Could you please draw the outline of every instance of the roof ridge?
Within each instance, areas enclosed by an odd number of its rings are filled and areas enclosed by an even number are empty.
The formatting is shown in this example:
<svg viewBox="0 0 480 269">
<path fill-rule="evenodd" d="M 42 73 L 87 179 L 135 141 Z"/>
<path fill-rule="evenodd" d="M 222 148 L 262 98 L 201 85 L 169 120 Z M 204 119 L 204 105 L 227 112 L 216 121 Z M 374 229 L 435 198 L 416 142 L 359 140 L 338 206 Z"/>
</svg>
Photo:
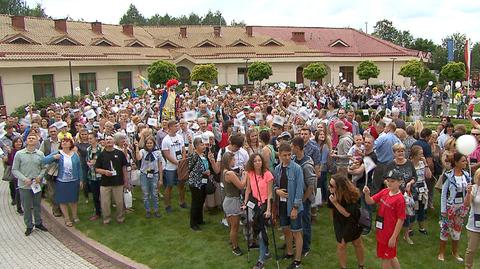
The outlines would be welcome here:
<svg viewBox="0 0 480 269">
<path fill-rule="evenodd" d="M 366 33 L 362 31 L 352 28 L 350 29 L 354 31 L 355 31 L 367 37 L 375 40 L 394 49 L 408 53 L 408 51 L 413 51 L 418 52 L 418 50 L 410 49 L 403 47 L 399 45 L 395 44 L 391 42 L 380 38 Z"/>
</svg>

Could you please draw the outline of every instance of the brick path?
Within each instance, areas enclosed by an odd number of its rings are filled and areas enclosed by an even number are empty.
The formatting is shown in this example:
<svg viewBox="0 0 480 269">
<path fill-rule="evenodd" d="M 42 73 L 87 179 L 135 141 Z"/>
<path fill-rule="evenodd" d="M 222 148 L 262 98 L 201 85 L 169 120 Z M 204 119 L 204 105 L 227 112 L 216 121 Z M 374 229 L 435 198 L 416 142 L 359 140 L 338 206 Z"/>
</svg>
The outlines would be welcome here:
<svg viewBox="0 0 480 269">
<path fill-rule="evenodd" d="M 8 182 L 0 181 L 0 268 L 33 268 L 37 269 L 48 268 L 98 268 L 73 252 L 48 232 L 44 232 L 36 230 L 28 237 L 24 236 L 25 228 L 22 216 L 15 212 L 17 207 L 10 205 L 10 197 L 9 193 Z M 49 223 L 45 223 L 46 228 L 50 228 Z"/>
</svg>

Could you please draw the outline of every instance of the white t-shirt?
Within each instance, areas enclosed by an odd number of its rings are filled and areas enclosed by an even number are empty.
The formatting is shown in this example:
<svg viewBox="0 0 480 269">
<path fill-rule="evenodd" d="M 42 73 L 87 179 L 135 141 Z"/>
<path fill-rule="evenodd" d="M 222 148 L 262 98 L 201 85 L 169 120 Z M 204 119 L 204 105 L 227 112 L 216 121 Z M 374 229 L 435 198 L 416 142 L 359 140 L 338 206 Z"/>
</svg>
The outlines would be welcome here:
<svg viewBox="0 0 480 269">
<path fill-rule="evenodd" d="M 467 224 L 466 226 L 467 230 L 474 232 L 480 232 L 480 217 L 477 217 L 477 219 L 475 219 L 475 215 L 480 215 L 480 191 L 478 185 L 473 185 L 472 192 L 473 199 L 473 203 L 471 205 L 470 212 Z"/>
<path fill-rule="evenodd" d="M 146 156 L 148 155 L 148 151 L 144 149 L 140 149 L 140 153 L 142 157 L 142 161 L 140 169 L 140 171 L 146 173 L 146 171 L 151 170 L 156 171 L 154 172 L 159 172 L 158 161 L 160 160 L 163 168 L 165 165 L 165 161 L 163 157 L 161 152 L 158 150 L 156 150 L 152 152 L 155 160 L 153 161 L 149 161 L 145 160 Z"/>
<path fill-rule="evenodd" d="M 182 158 L 182 150 L 184 146 L 184 142 L 183 137 L 177 134 L 173 137 L 169 135 L 166 135 L 162 142 L 161 150 L 169 150 L 170 155 L 171 157 L 176 159 L 177 160 L 181 160 Z M 170 161 L 166 160 L 166 165 L 164 170 L 168 170 L 170 171 L 175 170 L 177 169 L 177 165 L 170 162 Z"/>
<path fill-rule="evenodd" d="M 235 163 L 233 169 L 240 168 L 240 167 L 243 169 L 248 161 L 249 157 L 248 153 L 244 148 L 240 148 L 237 152 L 234 152 L 230 151 L 228 145 L 223 152 L 230 152 L 234 154 Z M 221 161 L 222 157 L 222 154 L 223 150 L 220 150 L 217 157 L 217 162 Z"/>
<path fill-rule="evenodd" d="M 64 170 L 63 171 L 63 175 L 62 179 L 68 181 L 72 180 L 73 178 L 73 169 L 72 156 L 70 156 L 66 154 L 62 151 L 59 152 L 63 155 L 63 166 Z"/>
</svg>

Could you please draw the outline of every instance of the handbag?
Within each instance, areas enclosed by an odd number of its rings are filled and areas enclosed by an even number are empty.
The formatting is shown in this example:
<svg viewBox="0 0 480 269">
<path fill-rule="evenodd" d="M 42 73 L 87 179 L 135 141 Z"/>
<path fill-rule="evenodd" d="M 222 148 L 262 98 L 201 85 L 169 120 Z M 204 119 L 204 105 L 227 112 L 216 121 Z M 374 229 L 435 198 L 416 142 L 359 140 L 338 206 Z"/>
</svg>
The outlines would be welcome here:
<svg viewBox="0 0 480 269">
<path fill-rule="evenodd" d="M 205 187 L 205 191 L 207 195 L 209 195 L 214 194 L 216 190 L 216 186 L 210 177 L 207 178 L 207 183 Z"/>
<path fill-rule="evenodd" d="M 370 230 L 371 228 L 371 217 L 367 209 L 363 208 L 358 209 L 360 210 L 359 225 L 365 230 Z"/>
<path fill-rule="evenodd" d="M 188 180 L 190 171 L 189 162 L 192 157 L 193 156 L 189 156 L 189 157 L 182 159 L 178 161 L 177 172 L 178 179 L 182 181 Z"/>
<path fill-rule="evenodd" d="M 132 208 L 133 204 L 132 194 L 131 191 L 127 190 L 124 193 L 124 200 L 125 208 L 127 209 Z"/>
<path fill-rule="evenodd" d="M 315 200 L 313 204 L 312 205 L 312 206 L 317 207 L 321 206 L 322 204 L 322 197 L 321 188 L 319 187 L 317 187 L 315 196 Z"/>
<path fill-rule="evenodd" d="M 130 184 L 134 186 L 136 186 L 140 185 L 140 170 L 136 169 L 137 170 L 132 170 L 130 173 L 131 177 L 130 180 Z"/>
<path fill-rule="evenodd" d="M 48 166 L 46 173 L 51 176 L 55 176 L 54 177 L 58 176 L 58 163 L 56 162 L 53 163 Z"/>
<path fill-rule="evenodd" d="M 2 179 L 4 181 L 10 181 L 14 180 L 14 177 L 11 170 L 12 170 L 12 166 L 9 165 L 5 167 L 4 172 Z"/>
</svg>

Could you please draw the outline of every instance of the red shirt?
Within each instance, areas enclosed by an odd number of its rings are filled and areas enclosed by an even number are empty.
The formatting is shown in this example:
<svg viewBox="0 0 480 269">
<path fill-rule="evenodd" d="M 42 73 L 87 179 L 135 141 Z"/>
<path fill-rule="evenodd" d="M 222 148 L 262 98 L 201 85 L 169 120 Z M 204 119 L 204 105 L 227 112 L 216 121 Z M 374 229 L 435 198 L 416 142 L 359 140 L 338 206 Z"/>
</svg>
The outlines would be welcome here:
<svg viewBox="0 0 480 269">
<path fill-rule="evenodd" d="M 384 244 L 388 244 L 389 239 L 393 234 L 398 219 L 405 220 L 406 216 L 406 206 L 404 198 L 401 192 L 392 196 L 389 194 L 390 190 L 386 188 L 381 191 L 373 196 L 372 199 L 379 205 L 379 209 L 377 213 L 378 216 L 383 217 L 383 229 L 376 229 L 376 235 L 377 241 Z"/>
<path fill-rule="evenodd" d="M 332 146 L 335 148 L 337 146 L 339 139 L 334 126 L 336 122 L 337 121 L 341 119 L 338 119 L 334 121 L 331 121 L 329 127 L 331 131 L 332 135 Z M 353 134 L 353 127 L 351 123 L 346 119 L 342 119 L 342 120 L 347 128 L 347 131 Z"/>
</svg>

